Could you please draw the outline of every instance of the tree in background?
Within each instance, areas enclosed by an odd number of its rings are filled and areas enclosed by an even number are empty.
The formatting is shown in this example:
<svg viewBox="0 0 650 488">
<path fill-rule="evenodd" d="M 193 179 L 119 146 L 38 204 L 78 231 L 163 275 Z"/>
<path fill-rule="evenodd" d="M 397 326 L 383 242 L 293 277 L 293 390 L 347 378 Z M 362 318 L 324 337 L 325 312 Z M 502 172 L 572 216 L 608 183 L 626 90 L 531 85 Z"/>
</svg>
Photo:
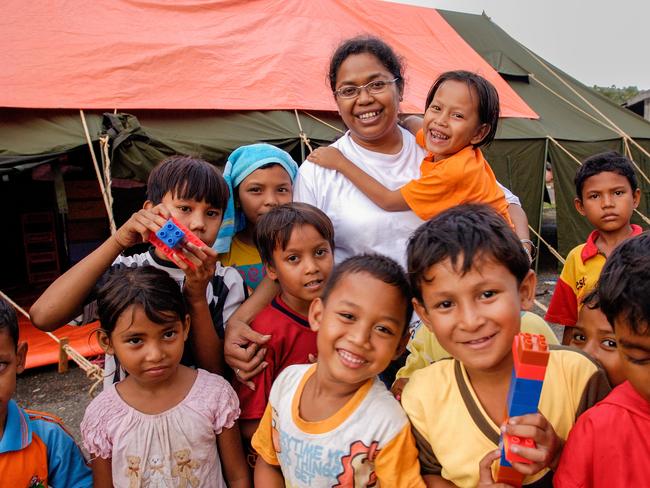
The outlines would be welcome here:
<svg viewBox="0 0 650 488">
<path fill-rule="evenodd" d="M 610 99 L 618 105 L 621 105 L 630 99 L 638 94 L 640 90 L 636 86 L 618 87 L 614 85 L 607 87 L 603 87 L 594 85 L 593 87 L 594 89 Z"/>
</svg>

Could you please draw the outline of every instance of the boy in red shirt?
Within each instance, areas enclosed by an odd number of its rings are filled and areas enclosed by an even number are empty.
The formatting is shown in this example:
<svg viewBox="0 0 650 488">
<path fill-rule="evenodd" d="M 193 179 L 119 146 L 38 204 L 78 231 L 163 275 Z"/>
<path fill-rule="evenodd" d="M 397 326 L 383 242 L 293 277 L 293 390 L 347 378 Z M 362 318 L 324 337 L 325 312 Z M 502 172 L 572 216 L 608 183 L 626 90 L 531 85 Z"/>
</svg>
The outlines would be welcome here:
<svg viewBox="0 0 650 488">
<path fill-rule="evenodd" d="M 256 227 L 256 242 L 268 276 L 280 285 L 280 293 L 253 320 L 251 327 L 259 333 L 271 335 L 271 339 L 265 344 L 266 352 L 264 360 L 267 365 L 261 373 L 252 379 L 255 389 L 251 389 L 243 383 L 235 380 L 233 386 L 239 397 L 241 406 L 240 425 L 242 435 L 246 441 L 250 441 L 265 411 L 273 381 L 283 369 L 290 365 L 310 363 L 310 356 L 317 356 L 316 333 L 310 329 L 307 317 L 312 300 L 320 296 L 333 267 L 334 231 L 330 220 L 320 209 L 304 203 L 290 203 L 275 208 L 260 218 Z"/>
<path fill-rule="evenodd" d="M 568 437 L 554 481 L 555 487 L 618 487 L 647 486 L 650 476 L 650 396 L 650 277 L 650 233 L 646 232 L 623 243 L 612 253 L 602 271 L 598 289 L 601 309 L 614 329 L 623 372 L 628 379 L 616 388 L 604 399 L 582 415 Z"/>
</svg>

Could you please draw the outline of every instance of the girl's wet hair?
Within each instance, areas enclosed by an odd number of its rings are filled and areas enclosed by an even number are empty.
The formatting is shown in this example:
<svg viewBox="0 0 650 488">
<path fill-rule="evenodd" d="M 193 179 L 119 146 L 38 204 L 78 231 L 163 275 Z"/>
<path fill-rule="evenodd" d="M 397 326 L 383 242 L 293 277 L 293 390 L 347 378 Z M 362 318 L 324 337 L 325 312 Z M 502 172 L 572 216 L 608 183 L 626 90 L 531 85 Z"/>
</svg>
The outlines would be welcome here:
<svg viewBox="0 0 650 488">
<path fill-rule="evenodd" d="M 184 320 L 187 314 L 187 307 L 181 289 L 174 279 L 166 272 L 151 266 L 131 268 L 122 268 L 113 272 L 107 282 L 100 288 L 97 298 L 98 314 L 102 329 L 109 335 L 112 333 L 120 316 L 131 306 L 140 306 L 149 320 L 162 325 L 179 320 Z"/>
<path fill-rule="evenodd" d="M 488 124 L 490 129 L 484 138 L 478 143 L 474 145 L 475 148 L 489 144 L 494 139 L 497 129 L 499 117 L 499 96 L 497 90 L 488 80 L 477 74 L 471 72 L 460 70 L 455 71 L 449 71 L 442 74 L 436 79 L 427 96 L 424 110 L 426 111 L 430 105 L 436 93 L 442 84 L 447 81 L 458 81 L 464 83 L 477 95 L 478 101 L 478 116 L 480 124 Z"/>
<path fill-rule="evenodd" d="M 399 79 L 395 82 L 399 92 L 402 93 L 404 88 L 404 68 L 402 60 L 393 50 L 391 47 L 382 40 L 376 37 L 367 35 L 356 37 L 343 41 L 337 48 L 331 58 L 328 77 L 332 91 L 336 90 L 337 77 L 339 69 L 342 64 L 349 56 L 367 53 L 373 55 L 394 77 Z"/>
</svg>

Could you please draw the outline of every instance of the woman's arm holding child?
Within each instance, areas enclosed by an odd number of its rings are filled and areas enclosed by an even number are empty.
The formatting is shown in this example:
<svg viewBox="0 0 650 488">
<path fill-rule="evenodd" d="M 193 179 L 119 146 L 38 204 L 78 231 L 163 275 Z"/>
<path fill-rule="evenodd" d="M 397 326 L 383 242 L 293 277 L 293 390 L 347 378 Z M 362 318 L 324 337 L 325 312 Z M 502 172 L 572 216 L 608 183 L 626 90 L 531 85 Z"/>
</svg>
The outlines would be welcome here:
<svg viewBox="0 0 650 488">
<path fill-rule="evenodd" d="M 113 488 L 112 473 L 112 462 L 111 458 L 105 459 L 97 457 L 91 461 L 91 465 L 93 476 L 93 488 Z"/>
<path fill-rule="evenodd" d="M 150 232 L 155 232 L 164 225 L 170 213 L 163 205 L 159 205 L 150 210 L 142 209 L 137 212 L 98 248 L 66 272 L 47 288 L 30 309 L 30 317 L 35 326 L 42 330 L 49 331 L 54 330 L 68 322 L 80 312 L 84 302 L 101 276 L 106 272 L 117 257 L 123 250 L 133 245 L 146 240 Z"/>
<path fill-rule="evenodd" d="M 274 466 L 269 464 L 260 456 L 258 456 L 255 467 L 254 474 L 254 486 L 257 488 L 284 488 L 285 485 L 281 470 L 279 466 Z"/>
<path fill-rule="evenodd" d="M 401 190 L 389 190 L 375 179 L 366 173 L 350 161 L 336 148 L 330 146 L 317 148 L 306 158 L 310 162 L 329 169 L 333 169 L 341 173 L 347 178 L 374 203 L 383 209 L 390 212 L 410 210 L 400 191 Z"/>
<path fill-rule="evenodd" d="M 235 424 L 229 429 L 224 428 L 217 437 L 217 442 L 219 454 L 224 471 L 224 477 L 229 488 L 251 488 L 251 483 L 250 476 L 247 462 L 241 442 L 240 431 L 236 421 Z"/>
</svg>

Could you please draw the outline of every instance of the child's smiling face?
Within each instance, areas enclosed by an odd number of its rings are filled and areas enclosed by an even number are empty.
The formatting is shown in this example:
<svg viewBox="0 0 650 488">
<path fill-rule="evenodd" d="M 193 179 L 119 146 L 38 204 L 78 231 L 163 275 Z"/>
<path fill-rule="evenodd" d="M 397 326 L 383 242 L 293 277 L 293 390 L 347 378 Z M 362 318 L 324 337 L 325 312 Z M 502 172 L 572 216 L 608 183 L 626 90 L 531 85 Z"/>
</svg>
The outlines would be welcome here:
<svg viewBox="0 0 650 488">
<path fill-rule="evenodd" d="M 416 311 L 425 324 L 436 336 L 442 346 L 454 357 L 463 363 L 469 372 L 473 370 L 483 372 L 499 370 L 502 366 L 511 367 L 510 354 L 513 338 L 520 330 L 520 312 L 530 307 L 534 296 L 536 278 L 531 270 L 520 284 L 508 268 L 489 257 L 477 258 L 473 267 L 464 275 L 459 272 L 448 258 L 430 267 L 421 283 L 423 303 L 413 300 Z M 457 263 L 462 263 L 463 258 L 460 254 Z"/>
<path fill-rule="evenodd" d="M 310 309 L 309 317 L 312 328 L 318 331 L 317 341 L 318 351 L 318 366 L 332 380 L 352 386 L 359 386 L 385 369 L 393 359 L 400 356 L 409 334 L 404 334 L 407 299 L 399 289 L 384 282 L 365 272 L 350 272 L 341 278 L 324 303 L 320 298 L 314 301 Z"/>
</svg>

